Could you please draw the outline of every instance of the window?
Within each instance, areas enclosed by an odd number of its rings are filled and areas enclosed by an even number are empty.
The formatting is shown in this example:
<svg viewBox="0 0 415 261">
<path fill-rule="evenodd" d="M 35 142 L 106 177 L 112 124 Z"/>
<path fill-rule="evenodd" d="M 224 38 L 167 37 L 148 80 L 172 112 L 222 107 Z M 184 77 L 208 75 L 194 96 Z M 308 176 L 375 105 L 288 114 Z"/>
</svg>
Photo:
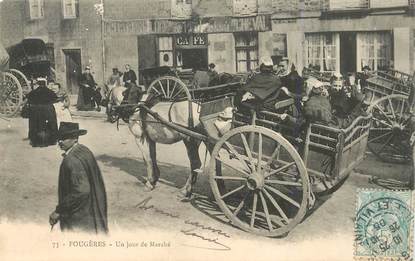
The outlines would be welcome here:
<svg viewBox="0 0 415 261">
<path fill-rule="evenodd" d="M 387 0 L 389 1 L 381 0 L 370 0 L 370 7 L 373 8 L 379 8 L 398 7 L 404 7 L 409 5 L 409 1 L 407 0 Z"/>
<path fill-rule="evenodd" d="M 253 70 L 258 67 L 258 33 L 234 33 L 235 40 L 236 60 L 236 68 L 237 72 L 245 72 Z"/>
<path fill-rule="evenodd" d="M 175 18 L 179 18 L 181 19 L 190 17 L 192 13 L 192 1 L 190 0 L 170 0 L 172 1 L 171 10 L 171 16 Z"/>
<path fill-rule="evenodd" d="M 159 66 L 173 66 L 173 37 L 167 36 L 163 36 L 158 38 L 158 44 L 159 62 Z"/>
<path fill-rule="evenodd" d="M 40 19 L 44 17 L 44 0 L 29 0 L 29 9 L 30 19 Z"/>
<path fill-rule="evenodd" d="M 361 70 L 366 64 L 373 70 L 383 70 L 387 69 L 392 58 L 391 51 L 392 53 L 392 38 L 391 33 L 385 32 L 369 32 L 365 33 L 360 33 L 357 35 L 358 49 L 358 70 Z"/>
<path fill-rule="evenodd" d="M 234 15 L 242 15 L 240 16 L 248 15 L 252 15 L 257 13 L 258 11 L 258 5 L 257 0 L 234 0 L 233 3 L 233 9 Z"/>
<path fill-rule="evenodd" d="M 335 33 L 327 33 L 325 34 L 306 34 L 305 38 L 306 64 L 307 66 L 311 65 L 319 67 L 321 71 L 339 71 L 340 64 L 339 61 L 339 34 Z"/>
<path fill-rule="evenodd" d="M 70 19 L 75 18 L 79 15 L 77 15 L 78 11 L 78 0 L 62 0 L 63 14 L 64 19 Z"/>
<path fill-rule="evenodd" d="M 367 0 L 329 0 L 329 6 L 331 10 L 340 10 L 357 9 L 368 8 L 369 1 Z M 384 1 L 386 0 L 381 0 Z"/>
</svg>

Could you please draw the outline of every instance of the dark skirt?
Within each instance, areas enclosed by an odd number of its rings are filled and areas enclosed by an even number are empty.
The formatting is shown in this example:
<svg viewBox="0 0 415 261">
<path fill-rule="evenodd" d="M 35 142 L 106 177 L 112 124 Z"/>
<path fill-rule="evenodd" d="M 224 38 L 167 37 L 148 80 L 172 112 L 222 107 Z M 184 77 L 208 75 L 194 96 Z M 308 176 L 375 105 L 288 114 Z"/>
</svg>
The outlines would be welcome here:
<svg viewBox="0 0 415 261">
<path fill-rule="evenodd" d="M 55 145 L 57 141 L 57 136 L 58 130 L 56 113 L 53 104 L 46 105 L 30 105 L 29 122 L 29 136 L 30 142 L 33 147 L 45 147 L 51 145 Z"/>
</svg>

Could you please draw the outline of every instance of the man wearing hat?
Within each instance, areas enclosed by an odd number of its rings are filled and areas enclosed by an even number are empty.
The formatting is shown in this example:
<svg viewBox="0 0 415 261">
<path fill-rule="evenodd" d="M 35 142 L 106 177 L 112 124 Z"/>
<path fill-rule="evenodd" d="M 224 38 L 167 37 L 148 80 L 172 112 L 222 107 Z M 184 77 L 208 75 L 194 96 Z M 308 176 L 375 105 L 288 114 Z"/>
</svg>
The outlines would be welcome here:
<svg viewBox="0 0 415 261">
<path fill-rule="evenodd" d="M 256 104 L 265 108 L 273 108 L 281 87 L 281 83 L 279 78 L 273 74 L 273 60 L 269 57 L 262 57 L 260 64 L 260 72 L 252 76 L 242 88 L 242 91 L 251 93 L 255 98 L 255 102 Z"/>
<path fill-rule="evenodd" d="M 86 130 L 79 129 L 78 123 L 68 122 L 61 122 L 58 132 L 58 143 L 60 147 L 64 152 L 59 174 L 58 192 L 59 200 L 56 209 L 50 214 L 49 221 L 53 227 L 59 220 L 61 231 L 76 231 L 94 233 L 108 233 L 107 212 L 107 205 L 106 192 L 102 175 L 96 160 L 92 152 L 85 146 L 78 143 L 78 137 L 87 133 Z"/>
</svg>

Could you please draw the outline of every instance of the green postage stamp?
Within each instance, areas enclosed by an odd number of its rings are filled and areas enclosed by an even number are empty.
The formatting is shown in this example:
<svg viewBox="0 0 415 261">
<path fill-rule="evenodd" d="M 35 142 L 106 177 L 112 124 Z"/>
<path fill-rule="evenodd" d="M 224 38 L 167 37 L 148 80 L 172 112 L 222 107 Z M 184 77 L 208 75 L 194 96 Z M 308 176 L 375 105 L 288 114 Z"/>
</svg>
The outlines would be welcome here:
<svg viewBox="0 0 415 261">
<path fill-rule="evenodd" d="M 413 242 L 412 238 L 413 226 L 412 203 L 412 191 L 374 190 L 358 190 L 357 197 L 357 204 L 355 224 L 355 250 L 354 255 L 356 260 L 412 260 L 413 254 Z"/>
</svg>

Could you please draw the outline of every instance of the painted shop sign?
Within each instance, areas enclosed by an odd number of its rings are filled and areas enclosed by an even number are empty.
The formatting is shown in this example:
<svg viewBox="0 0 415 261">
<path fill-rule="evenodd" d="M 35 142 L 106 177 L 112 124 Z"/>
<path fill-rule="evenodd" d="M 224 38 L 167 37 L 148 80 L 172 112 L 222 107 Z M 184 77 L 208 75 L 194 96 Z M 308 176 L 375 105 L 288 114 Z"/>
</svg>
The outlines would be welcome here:
<svg viewBox="0 0 415 261">
<path fill-rule="evenodd" d="M 145 20 L 104 20 L 104 25 L 105 35 L 129 35 L 152 34 L 169 34 L 192 33 L 212 33 L 231 32 L 254 31 L 271 31 L 271 16 L 267 15 L 258 15 L 260 16 L 238 18 L 234 17 L 224 17 L 204 18 L 205 23 L 196 23 L 188 20 L 184 21 L 177 21 L 164 19 L 160 20 L 151 19 Z"/>
<path fill-rule="evenodd" d="M 268 15 L 258 15 L 260 16 L 235 18 L 236 17 L 219 17 L 211 18 L 207 26 L 200 31 L 202 33 L 210 33 L 231 32 L 254 31 L 271 31 L 271 17 Z M 197 31 L 197 25 L 194 31 Z"/>
<path fill-rule="evenodd" d="M 207 45 L 207 38 L 206 34 L 195 34 L 189 35 L 191 34 L 184 34 L 176 36 L 176 46 L 203 46 Z"/>
</svg>

